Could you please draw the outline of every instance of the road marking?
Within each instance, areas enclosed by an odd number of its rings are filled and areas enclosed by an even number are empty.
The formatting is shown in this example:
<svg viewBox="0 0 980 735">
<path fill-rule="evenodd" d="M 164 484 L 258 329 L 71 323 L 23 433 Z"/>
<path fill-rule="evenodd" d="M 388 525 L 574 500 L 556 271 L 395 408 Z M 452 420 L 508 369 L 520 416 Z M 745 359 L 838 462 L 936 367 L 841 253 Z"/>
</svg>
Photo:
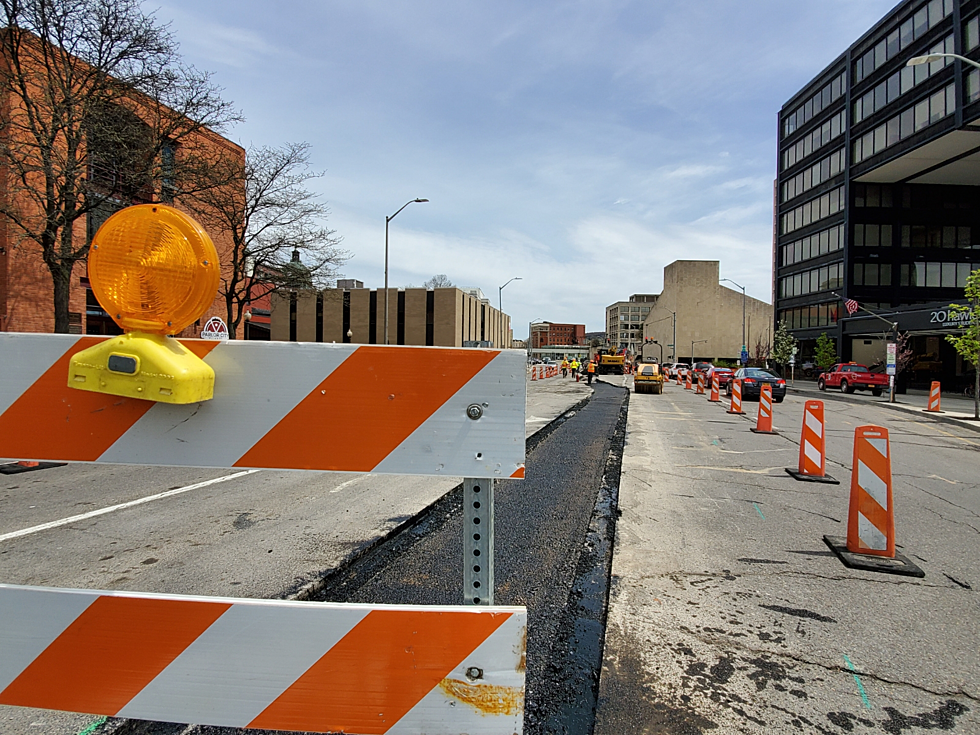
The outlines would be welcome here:
<svg viewBox="0 0 980 735">
<path fill-rule="evenodd" d="M 845 653 L 843 657 L 847 665 L 850 670 L 859 690 L 863 702 L 867 709 L 871 710 L 872 708 L 869 701 L 862 683 L 856 672 L 856 671 L 852 663 Z"/>
<path fill-rule="evenodd" d="M 329 491 L 330 494 L 334 494 L 351 485 L 363 479 L 363 477 L 356 477 L 356 478 L 346 481 L 335 488 Z"/>
<path fill-rule="evenodd" d="M 915 424 L 924 428 L 929 428 L 934 430 L 937 432 L 949 437 L 956 439 L 973 446 L 980 446 L 980 444 L 977 443 L 951 433 L 947 432 L 932 425 L 921 422 L 914 421 Z"/>
<path fill-rule="evenodd" d="M 184 487 L 166 491 L 155 495 L 145 497 L 78 515 L 50 522 L 36 526 L 0 535 L 0 542 L 10 540 L 66 525 L 153 501 L 175 496 L 193 490 L 235 479 L 259 472 L 257 469 L 251 469 L 197 483 Z"/>
<path fill-rule="evenodd" d="M 765 517 L 762 512 L 757 503 L 753 502 L 753 505 L 762 519 L 765 520 Z"/>
<path fill-rule="evenodd" d="M 690 468 L 731 472 L 737 472 L 749 474 L 754 474 L 765 475 L 775 470 L 784 470 L 783 466 L 766 468 L 756 470 L 752 470 L 740 468 L 690 465 L 677 465 L 678 468 Z"/>
<path fill-rule="evenodd" d="M 957 481 L 949 480 L 940 476 L 934 474 L 927 477 L 931 478 L 938 479 L 947 483 L 955 485 L 959 483 Z"/>
</svg>

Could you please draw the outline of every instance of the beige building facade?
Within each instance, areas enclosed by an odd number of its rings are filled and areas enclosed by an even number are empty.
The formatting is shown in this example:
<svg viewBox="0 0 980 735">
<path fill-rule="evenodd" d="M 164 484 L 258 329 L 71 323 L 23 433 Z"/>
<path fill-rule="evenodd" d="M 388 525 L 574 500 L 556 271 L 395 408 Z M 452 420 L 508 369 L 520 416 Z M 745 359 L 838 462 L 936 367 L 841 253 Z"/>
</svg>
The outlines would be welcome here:
<svg viewBox="0 0 980 735">
<path fill-rule="evenodd" d="M 475 289 L 462 290 L 454 287 L 429 290 L 424 288 L 388 289 L 388 345 L 446 346 L 451 347 L 478 346 L 510 348 L 512 334 L 509 316 L 496 309 Z M 277 293 L 271 297 L 271 340 L 371 344 L 385 344 L 385 289 L 336 288 L 315 292 Z"/>
<path fill-rule="evenodd" d="M 657 341 L 663 348 L 664 361 L 717 360 L 739 360 L 742 344 L 743 316 L 743 291 L 726 287 L 719 282 L 720 261 L 698 261 L 680 260 L 665 266 L 663 291 L 652 307 L 643 324 L 643 338 Z M 773 306 L 752 297 L 744 296 L 746 346 L 750 356 L 754 356 L 756 343 L 771 345 L 773 333 Z"/>
<path fill-rule="evenodd" d="M 653 305 L 658 300 L 658 295 L 652 294 L 635 294 L 630 296 L 628 301 L 620 301 L 606 307 L 606 322 L 605 337 L 607 345 L 616 348 L 627 348 L 632 352 L 637 346 L 643 342 L 642 326 Z"/>
</svg>

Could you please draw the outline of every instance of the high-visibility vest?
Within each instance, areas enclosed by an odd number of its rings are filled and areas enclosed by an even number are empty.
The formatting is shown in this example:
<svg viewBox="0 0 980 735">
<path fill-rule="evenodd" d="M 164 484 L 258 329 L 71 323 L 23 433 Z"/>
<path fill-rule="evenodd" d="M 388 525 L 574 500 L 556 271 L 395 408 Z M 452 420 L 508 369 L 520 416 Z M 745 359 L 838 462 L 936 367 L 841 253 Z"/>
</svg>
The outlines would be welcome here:
<svg viewBox="0 0 980 735">
<path fill-rule="evenodd" d="M 594 362 L 590 362 L 587 369 L 589 373 L 594 373 L 595 369 L 595 364 Z"/>
</svg>

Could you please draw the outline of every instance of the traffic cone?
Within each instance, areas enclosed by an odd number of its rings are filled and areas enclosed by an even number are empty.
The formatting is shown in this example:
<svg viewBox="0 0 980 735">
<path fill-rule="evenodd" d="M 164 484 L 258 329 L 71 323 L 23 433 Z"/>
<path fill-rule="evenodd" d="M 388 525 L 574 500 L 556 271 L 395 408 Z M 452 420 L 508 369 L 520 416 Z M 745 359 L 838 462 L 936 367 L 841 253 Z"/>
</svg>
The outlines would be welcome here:
<svg viewBox="0 0 980 735">
<path fill-rule="evenodd" d="M 737 379 L 732 378 L 732 386 L 731 403 L 729 411 L 726 413 L 733 414 L 744 415 L 745 412 L 741 410 L 741 392 L 742 384 L 741 379 L 735 380 Z"/>
<path fill-rule="evenodd" d="M 770 383 L 762 383 L 760 393 L 758 414 L 756 427 L 749 429 L 755 433 L 768 434 L 779 434 L 772 429 L 772 389 Z"/>
<path fill-rule="evenodd" d="M 928 408 L 923 410 L 927 412 L 944 413 L 940 410 L 941 402 L 941 385 L 939 381 L 932 381 L 930 390 Z"/>
<path fill-rule="evenodd" d="M 692 378 L 690 369 L 685 373 L 685 390 L 692 390 Z"/>
<path fill-rule="evenodd" d="M 896 550 L 889 435 L 886 428 L 869 425 L 855 428 L 846 546 L 840 537 L 824 536 L 824 541 L 846 567 L 922 578 L 926 575 L 920 568 Z"/>
<path fill-rule="evenodd" d="M 847 549 L 851 552 L 895 558 L 895 537 L 889 438 L 887 429 L 874 426 L 856 427 L 853 452 L 851 488 L 848 520 Z"/>
<path fill-rule="evenodd" d="M 531 377 L 532 381 L 536 381 L 538 379 L 537 376 L 537 366 L 533 366 L 532 369 Z"/>
<path fill-rule="evenodd" d="M 675 374 L 676 380 L 676 384 L 681 386 L 682 382 L 681 375 L 679 369 Z"/>
<path fill-rule="evenodd" d="M 697 383 L 696 394 L 704 395 L 705 391 L 705 379 L 703 373 L 697 373 Z"/>
<path fill-rule="evenodd" d="M 825 438 L 824 405 L 822 401 L 816 400 L 808 400 L 805 404 L 800 447 L 798 469 L 786 468 L 786 472 L 798 480 L 839 484 L 839 481 L 826 474 L 826 445 Z"/>
<path fill-rule="evenodd" d="M 709 402 L 720 402 L 720 390 L 719 379 L 717 375 L 713 375 L 712 377 L 710 394 L 709 397 Z"/>
</svg>

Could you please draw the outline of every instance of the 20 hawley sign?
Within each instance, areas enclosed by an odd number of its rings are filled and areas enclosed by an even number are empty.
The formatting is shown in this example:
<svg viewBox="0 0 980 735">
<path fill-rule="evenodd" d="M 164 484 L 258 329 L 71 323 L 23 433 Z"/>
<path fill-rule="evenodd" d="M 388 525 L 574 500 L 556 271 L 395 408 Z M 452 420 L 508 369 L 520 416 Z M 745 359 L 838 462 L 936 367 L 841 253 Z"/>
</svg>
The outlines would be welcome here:
<svg viewBox="0 0 980 735">
<path fill-rule="evenodd" d="M 894 320 L 898 322 L 900 331 L 926 332 L 953 331 L 971 322 L 971 311 L 957 311 L 948 304 L 935 304 L 912 309 L 883 311 L 878 312 L 879 316 L 890 321 Z M 857 315 L 843 320 L 845 334 L 879 334 L 888 326 L 872 315 Z"/>
</svg>

